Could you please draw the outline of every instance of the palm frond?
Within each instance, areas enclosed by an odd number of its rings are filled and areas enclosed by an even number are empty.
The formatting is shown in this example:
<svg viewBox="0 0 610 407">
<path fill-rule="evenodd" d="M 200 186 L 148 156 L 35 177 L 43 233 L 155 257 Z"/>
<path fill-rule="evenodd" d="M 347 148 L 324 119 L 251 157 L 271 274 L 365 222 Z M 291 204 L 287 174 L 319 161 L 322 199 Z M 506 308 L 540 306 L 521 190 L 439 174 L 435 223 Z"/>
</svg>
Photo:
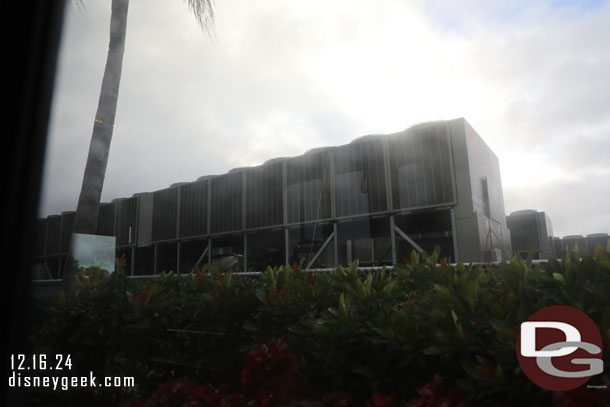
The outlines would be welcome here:
<svg viewBox="0 0 610 407">
<path fill-rule="evenodd" d="M 214 30 L 214 23 L 213 0 L 184 0 L 187 4 L 190 10 L 193 14 L 202 29 L 205 29 L 208 35 L 213 36 Z"/>
<path fill-rule="evenodd" d="M 67 2 L 67 3 L 69 7 L 76 6 L 81 13 L 85 10 L 85 4 L 84 6 L 83 0 L 71 0 Z"/>
</svg>

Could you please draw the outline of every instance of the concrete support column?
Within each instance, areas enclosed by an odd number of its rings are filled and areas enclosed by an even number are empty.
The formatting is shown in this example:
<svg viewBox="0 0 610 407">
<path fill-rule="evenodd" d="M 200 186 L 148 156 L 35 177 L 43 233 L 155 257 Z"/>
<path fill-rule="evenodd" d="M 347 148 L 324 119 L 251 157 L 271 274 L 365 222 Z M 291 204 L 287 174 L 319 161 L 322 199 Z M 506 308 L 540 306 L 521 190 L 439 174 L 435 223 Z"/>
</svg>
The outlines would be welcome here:
<svg viewBox="0 0 610 407">
<path fill-rule="evenodd" d="M 243 264 L 244 268 L 243 271 L 246 272 L 248 271 L 248 249 L 247 251 L 248 243 L 247 235 L 248 234 L 244 233 L 243 239 L 244 251 L 243 249 L 244 266 Z"/>
<path fill-rule="evenodd" d="M 457 233 L 456 223 L 455 208 L 451 208 L 450 211 L 451 217 L 452 239 L 453 245 L 454 257 L 453 261 L 457 263 L 459 260 L 458 250 Z"/>
<path fill-rule="evenodd" d="M 130 275 L 135 275 L 136 256 L 136 248 L 135 246 L 131 248 L 131 260 L 130 271 Z"/>
<path fill-rule="evenodd" d="M 288 227 L 284 229 L 285 237 L 285 263 L 286 265 L 290 265 L 290 255 L 289 250 L 290 246 L 289 233 Z"/>
<path fill-rule="evenodd" d="M 339 251 L 338 244 L 338 235 L 337 230 L 338 228 L 336 223 L 333 224 L 334 246 L 334 256 L 335 266 L 336 268 L 339 264 L 339 254 L 338 249 Z"/>
<path fill-rule="evenodd" d="M 181 242 L 179 241 L 177 242 L 176 251 L 176 274 L 180 274 L 181 272 Z"/>
<path fill-rule="evenodd" d="M 158 274 L 158 245 L 155 244 L 154 246 L 154 250 L 153 269 L 153 274 L 156 275 Z"/>
<path fill-rule="evenodd" d="M 392 264 L 395 265 L 397 264 L 397 249 L 396 244 L 395 229 L 395 225 L 394 216 L 390 216 L 390 234 L 391 242 L 392 260 Z"/>
</svg>

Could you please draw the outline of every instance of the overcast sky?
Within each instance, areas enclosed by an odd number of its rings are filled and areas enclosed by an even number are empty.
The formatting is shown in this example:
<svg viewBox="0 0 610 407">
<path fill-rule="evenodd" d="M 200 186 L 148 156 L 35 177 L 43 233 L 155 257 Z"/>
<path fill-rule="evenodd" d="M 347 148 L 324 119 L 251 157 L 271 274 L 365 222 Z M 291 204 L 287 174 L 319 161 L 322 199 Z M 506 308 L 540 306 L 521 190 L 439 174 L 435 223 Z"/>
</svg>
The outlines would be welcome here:
<svg viewBox="0 0 610 407">
<path fill-rule="evenodd" d="M 235 167 L 259 165 L 269 158 L 300 155 L 310 148 L 343 144 L 365 134 L 398 132 L 418 122 L 465 117 L 500 159 L 506 212 L 529 208 L 545 211 L 551 218 L 556 236 L 610 231 L 610 1 L 505 1 L 331 0 L 286 1 L 216 0 L 216 27 L 213 39 L 204 32 L 181 0 L 131 0 L 126 45 L 116 121 L 102 201 L 165 188 L 174 182 L 193 181 L 203 175 L 224 173 Z M 84 0 L 82 9 L 74 5 L 66 10 L 47 148 L 41 217 L 76 208 L 108 48 L 110 0 Z"/>
</svg>

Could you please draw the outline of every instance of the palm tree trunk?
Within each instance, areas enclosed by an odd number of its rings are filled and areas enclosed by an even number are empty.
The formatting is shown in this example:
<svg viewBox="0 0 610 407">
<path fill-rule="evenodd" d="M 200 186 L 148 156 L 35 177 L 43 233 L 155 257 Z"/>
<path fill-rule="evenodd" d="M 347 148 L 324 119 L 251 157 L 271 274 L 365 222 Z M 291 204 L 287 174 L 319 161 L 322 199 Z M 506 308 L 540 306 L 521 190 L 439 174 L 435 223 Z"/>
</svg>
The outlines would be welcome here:
<svg viewBox="0 0 610 407">
<path fill-rule="evenodd" d="M 110 38 L 106 64 L 101 89 L 82 185 L 73 226 L 73 233 L 95 234 L 97 227 L 98 212 L 108 159 L 116 113 L 126 34 L 129 0 L 113 0 L 110 27 Z M 70 253 L 64 273 L 63 283 L 65 294 L 72 294 L 75 289 L 75 274 Z"/>
</svg>

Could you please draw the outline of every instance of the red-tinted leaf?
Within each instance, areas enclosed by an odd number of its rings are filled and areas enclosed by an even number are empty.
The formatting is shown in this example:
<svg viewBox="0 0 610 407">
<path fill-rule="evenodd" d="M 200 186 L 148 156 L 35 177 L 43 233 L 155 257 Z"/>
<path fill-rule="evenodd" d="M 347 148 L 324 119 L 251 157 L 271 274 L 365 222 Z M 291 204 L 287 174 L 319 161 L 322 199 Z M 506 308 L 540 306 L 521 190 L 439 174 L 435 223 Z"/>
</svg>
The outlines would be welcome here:
<svg viewBox="0 0 610 407">
<path fill-rule="evenodd" d="M 142 306 L 144 306 L 147 302 L 148 298 L 148 294 L 147 292 L 143 292 L 139 294 L 136 297 L 137 302 Z"/>
<path fill-rule="evenodd" d="M 395 407 L 395 394 L 386 395 L 379 393 L 374 393 L 371 397 L 366 403 L 368 407 Z"/>
<path fill-rule="evenodd" d="M 350 407 L 352 403 L 352 399 L 350 395 L 346 393 L 342 392 L 334 392 L 325 396 L 324 396 L 322 400 L 324 407 Z"/>
</svg>

